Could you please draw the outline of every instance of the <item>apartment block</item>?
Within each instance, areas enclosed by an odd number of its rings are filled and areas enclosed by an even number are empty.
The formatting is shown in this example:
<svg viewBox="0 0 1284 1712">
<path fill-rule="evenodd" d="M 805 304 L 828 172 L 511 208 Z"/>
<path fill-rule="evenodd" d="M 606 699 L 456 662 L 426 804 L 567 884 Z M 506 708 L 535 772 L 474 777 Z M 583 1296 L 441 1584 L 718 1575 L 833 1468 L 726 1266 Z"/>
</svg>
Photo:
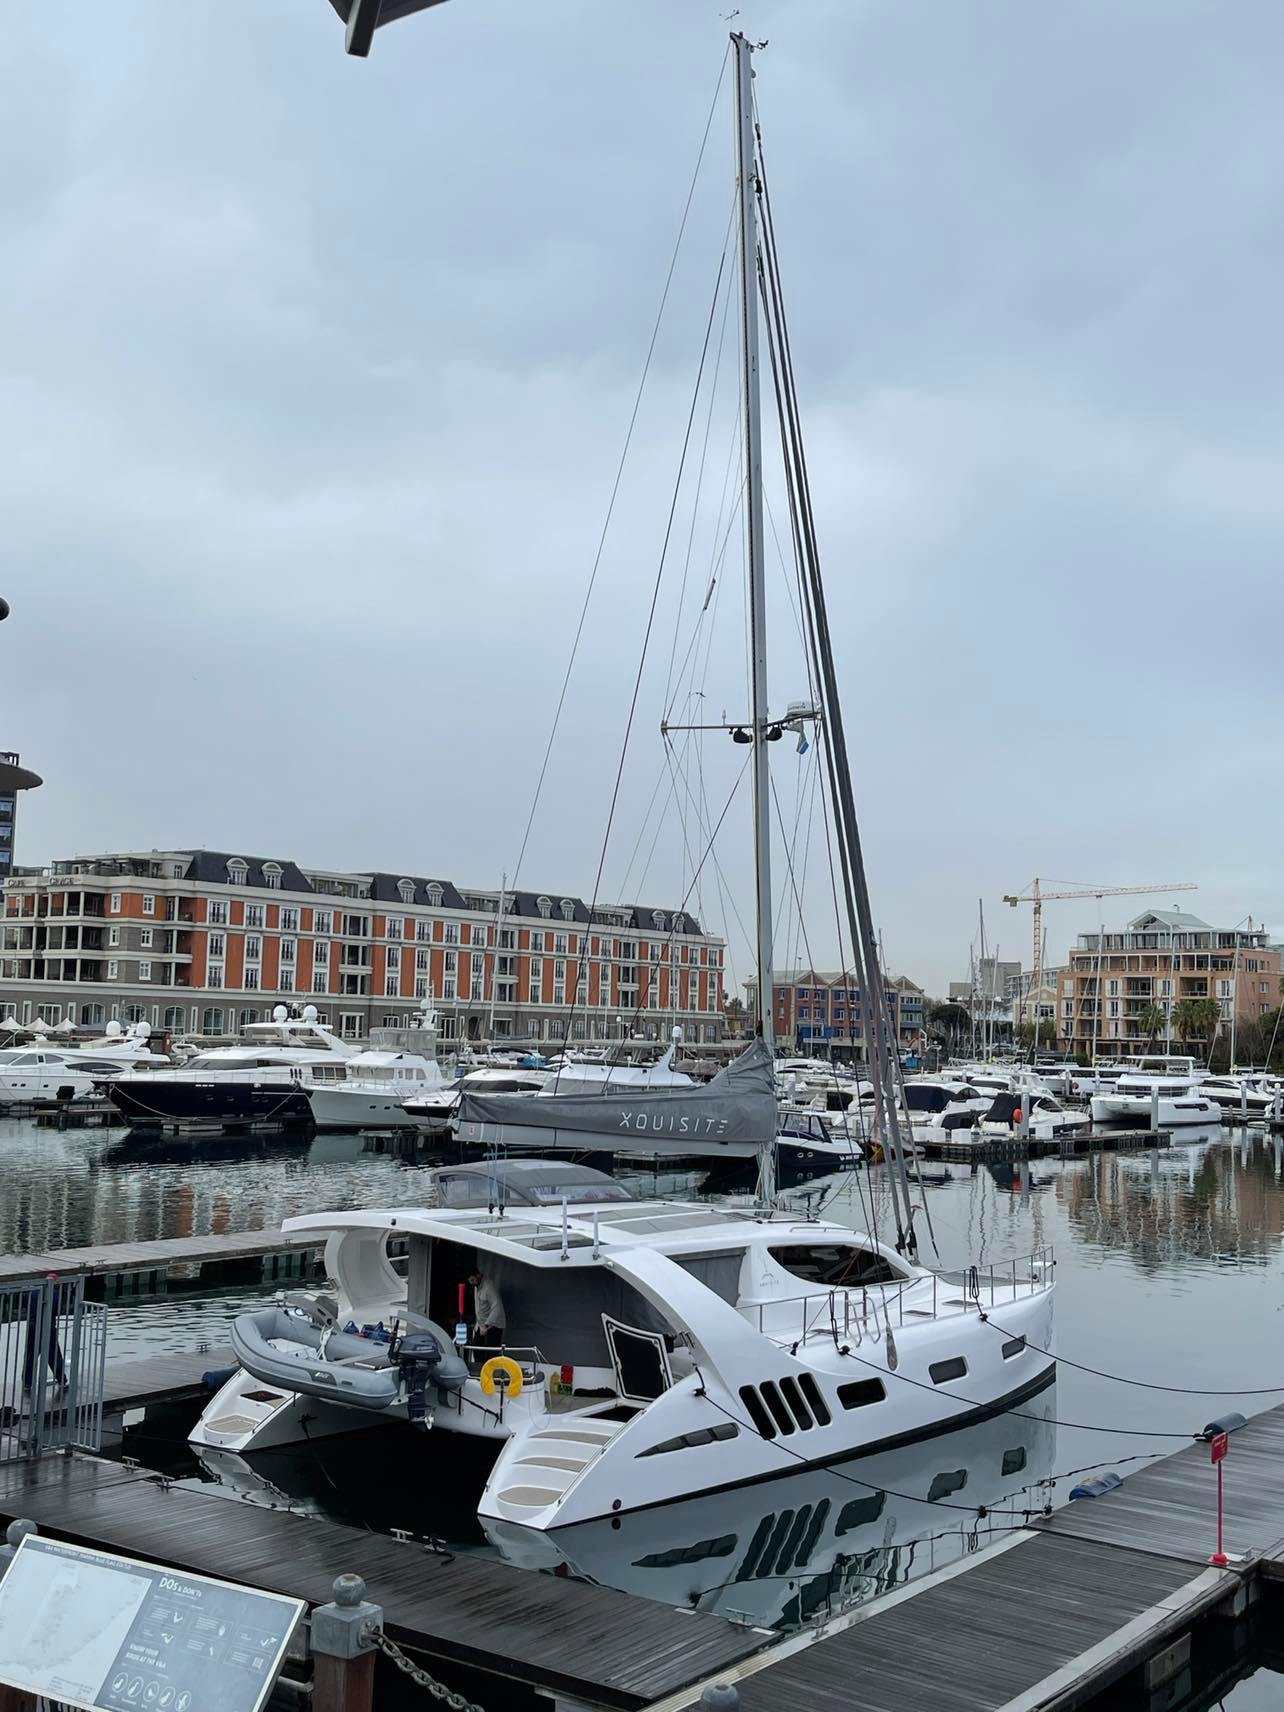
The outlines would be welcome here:
<svg viewBox="0 0 1284 1712">
<path fill-rule="evenodd" d="M 270 1015 L 276 1003 L 309 1000 L 340 1034 L 358 1039 L 377 1026 L 400 1026 L 428 1002 L 436 1009 L 442 1041 L 489 1038 L 541 1042 L 667 1037 L 676 1024 L 691 1043 L 722 1039 L 724 944 L 686 911 L 627 905 L 592 908 L 572 894 L 462 888 L 449 881 L 385 872 L 353 873 L 304 868 L 293 862 L 197 849 L 79 857 L 7 878 L 0 941 L 0 1014 L 87 1026 L 143 1021 L 172 1032 L 224 1035 Z"/>
<path fill-rule="evenodd" d="M 851 1058 L 868 1059 L 861 990 L 855 973 L 794 968 L 773 975 L 774 1027 L 777 1044 L 809 1053 L 820 1048 Z M 884 987 L 899 1045 L 913 1045 L 924 1028 L 924 991 L 905 976 L 884 976 Z M 746 981 L 747 1007 L 752 1016 L 757 1010 L 757 981 Z"/>
<path fill-rule="evenodd" d="M 1178 1002 L 1191 998 L 1216 1000 L 1224 1026 L 1235 1016 L 1240 1021 L 1255 1021 L 1280 1004 L 1281 951 L 1269 945 L 1265 928 L 1249 926 L 1217 929 L 1191 914 L 1178 911 L 1146 911 L 1120 931 L 1080 934 L 1059 983 L 1059 1033 L 1074 1054 L 1131 1054 L 1152 1049 L 1154 1037 L 1141 1020 L 1152 1004 L 1167 1016 Z"/>
</svg>

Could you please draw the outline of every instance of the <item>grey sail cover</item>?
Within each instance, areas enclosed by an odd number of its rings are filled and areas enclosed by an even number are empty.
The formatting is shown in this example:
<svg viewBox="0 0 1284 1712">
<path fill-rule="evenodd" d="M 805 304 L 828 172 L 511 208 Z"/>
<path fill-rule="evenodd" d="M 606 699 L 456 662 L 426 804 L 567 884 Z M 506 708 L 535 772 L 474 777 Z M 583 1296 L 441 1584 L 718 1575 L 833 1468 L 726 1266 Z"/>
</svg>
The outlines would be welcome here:
<svg viewBox="0 0 1284 1712">
<path fill-rule="evenodd" d="M 746 1050 L 704 1085 L 646 1088 L 607 1085 L 599 1091 L 531 1094 L 492 1094 L 461 1092 L 457 1112 L 460 1133 L 466 1135 L 468 1125 L 489 1125 L 548 1131 L 551 1140 L 555 1133 L 584 1135 L 600 1145 L 639 1143 L 648 1136 L 669 1141 L 740 1142 L 756 1147 L 770 1143 L 776 1135 L 776 1100 L 772 1054 L 761 1039 L 755 1039 Z"/>
</svg>

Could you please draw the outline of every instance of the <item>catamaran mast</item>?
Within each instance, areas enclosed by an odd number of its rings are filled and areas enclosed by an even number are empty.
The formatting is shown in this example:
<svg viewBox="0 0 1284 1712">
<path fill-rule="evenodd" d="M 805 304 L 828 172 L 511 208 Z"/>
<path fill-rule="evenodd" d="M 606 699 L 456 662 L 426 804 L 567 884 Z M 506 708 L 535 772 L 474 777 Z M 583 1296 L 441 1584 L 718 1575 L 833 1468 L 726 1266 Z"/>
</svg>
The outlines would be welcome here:
<svg viewBox="0 0 1284 1712">
<path fill-rule="evenodd" d="M 739 261 L 742 398 L 752 681 L 752 772 L 755 837 L 757 1008 L 756 1030 L 770 1048 L 773 1044 L 772 912 L 770 864 L 770 791 L 768 749 L 768 713 L 765 558 L 763 532 L 762 448 L 759 385 L 757 228 L 752 81 L 752 46 L 741 33 L 731 34 L 736 74 L 736 126 L 739 220 Z"/>
</svg>

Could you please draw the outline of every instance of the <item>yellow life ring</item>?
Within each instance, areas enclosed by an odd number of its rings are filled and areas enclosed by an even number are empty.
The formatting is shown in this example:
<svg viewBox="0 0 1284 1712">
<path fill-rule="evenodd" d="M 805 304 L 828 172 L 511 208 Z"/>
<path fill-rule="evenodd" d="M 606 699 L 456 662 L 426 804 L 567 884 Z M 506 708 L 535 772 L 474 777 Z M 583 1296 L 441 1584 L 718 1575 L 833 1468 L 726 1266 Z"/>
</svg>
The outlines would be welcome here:
<svg viewBox="0 0 1284 1712">
<path fill-rule="evenodd" d="M 520 1395 L 523 1385 L 522 1370 L 516 1361 L 506 1356 L 496 1356 L 487 1360 L 480 1370 L 480 1383 L 483 1393 L 490 1396 L 501 1390 L 508 1396 L 514 1398 Z"/>
</svg>

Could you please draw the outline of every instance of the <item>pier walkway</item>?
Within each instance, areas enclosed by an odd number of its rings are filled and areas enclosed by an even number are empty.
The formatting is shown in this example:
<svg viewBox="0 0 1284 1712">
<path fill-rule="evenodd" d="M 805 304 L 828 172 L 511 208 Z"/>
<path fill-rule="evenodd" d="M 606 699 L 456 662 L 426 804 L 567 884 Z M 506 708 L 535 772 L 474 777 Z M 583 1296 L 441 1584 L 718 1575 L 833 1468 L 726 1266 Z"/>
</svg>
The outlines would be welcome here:
<svg viewBox="0 0 1284 1712">
<path fill-rule="evenodd" d="M 1009 1539 L 839 1620 L 821 1641 L 796 1636 L 762 1653 L 735 1672 L 742 1712 L 777 1712 L 781 1706 L 802 1706 L 813 1712 L 984 1712 L 1071 1712 L 1113 1683 L 1159 1659 L 1170 1675 L 1184 1664 L 1191 1627 L 1214 1609 L 1240 1616 L 1264 1581 L 1284 1578 L 1284 1406 L 1255 1417 L 1231 1437 L 1225 1472 L 1227 1570 L 1208 1567 L 1216 1541 L 1216 1478 L 1207 1444 L 1199 1441 L 1141 1470 L 1101 1497 L 1076 1501 Z M 699 1698 L 683 1694 L 665 1703 L 674 1710 Z"/>
<path fill-rule="evenodd" d="M 200 1235 L 42 1251 L 28 1254 L 0 1256 L 0 1285 L 21 1280 L 53 1276 L 97 1279 L 132 1273 L 157 1274 L 259 1261 L 283 1260 L 282 1273 L 291 1277 L 312 1274 L 300 1269 L 310 1263 L 320 1264 L 325 1239 L 313 1233 L 288 1233 L 276 1228 L 269 1230 Z"/>
</svg>

